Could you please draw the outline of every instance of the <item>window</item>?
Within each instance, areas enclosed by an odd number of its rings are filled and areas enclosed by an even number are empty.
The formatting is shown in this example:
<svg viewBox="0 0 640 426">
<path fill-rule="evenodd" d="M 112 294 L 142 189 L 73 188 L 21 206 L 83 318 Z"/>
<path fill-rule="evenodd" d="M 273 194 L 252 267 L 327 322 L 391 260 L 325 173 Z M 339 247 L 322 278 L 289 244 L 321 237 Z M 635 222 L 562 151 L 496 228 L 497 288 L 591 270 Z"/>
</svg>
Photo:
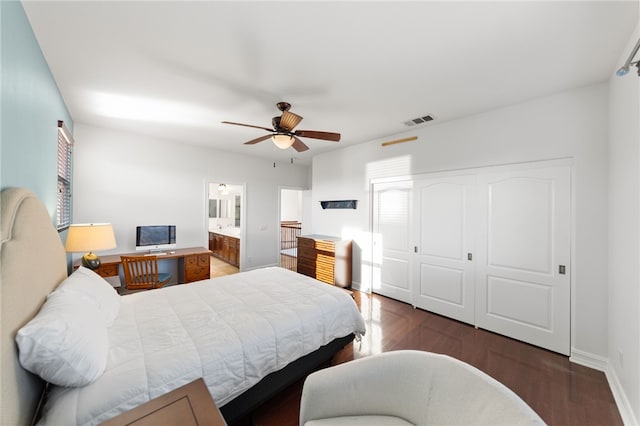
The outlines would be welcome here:
<svg viewBox="0 0 640 426">
<path fill-rule="evenodd" d="M 71 201 L 72 153 L 73 139 L 63 121 L 58 121 L 58 138 L 57 161 L 57 212 L 56 225 L 59 232 L 68 228 L 71 222 Z"/>
</svg>

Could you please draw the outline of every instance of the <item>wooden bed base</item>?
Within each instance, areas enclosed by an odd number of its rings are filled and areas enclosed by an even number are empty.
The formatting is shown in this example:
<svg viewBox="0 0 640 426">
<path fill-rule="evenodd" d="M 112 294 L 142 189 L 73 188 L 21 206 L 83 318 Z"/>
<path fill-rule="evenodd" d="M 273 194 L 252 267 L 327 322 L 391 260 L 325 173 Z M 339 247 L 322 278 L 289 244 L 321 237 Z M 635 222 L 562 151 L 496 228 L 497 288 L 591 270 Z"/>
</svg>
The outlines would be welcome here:
<svg viewBox="0 0 640 426">
<path fill-rule="evenodd" d="M 305 377 L 331 358 L 354 339 L 354 334 L 336 339 L 313 352 L 294 361 L 282 369 L 268 375 L 255 385 L 219 409 L 227 423 L 231 425 L 249 416 L 261 405 L 295 382 Z"/>
</svg>

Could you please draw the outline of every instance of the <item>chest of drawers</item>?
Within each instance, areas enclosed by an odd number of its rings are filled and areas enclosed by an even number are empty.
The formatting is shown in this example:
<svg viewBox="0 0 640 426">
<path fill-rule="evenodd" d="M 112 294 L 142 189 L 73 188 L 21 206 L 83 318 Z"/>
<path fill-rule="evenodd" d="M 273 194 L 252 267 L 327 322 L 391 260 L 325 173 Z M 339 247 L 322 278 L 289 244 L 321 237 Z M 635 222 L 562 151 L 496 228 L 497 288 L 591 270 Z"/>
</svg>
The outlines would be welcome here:
<svg viewBox="0 0 640 426">
<path fill-rule="evenodd" d="M 343 240 L 337 237 L 318 235 L 313 235 L 298 236 L 297 261 L 297 272 L 311 277 L 332 285 L 334 285 L 344 288 L 350 288 L 352 280 L 352 240 Z"/>
</svg>

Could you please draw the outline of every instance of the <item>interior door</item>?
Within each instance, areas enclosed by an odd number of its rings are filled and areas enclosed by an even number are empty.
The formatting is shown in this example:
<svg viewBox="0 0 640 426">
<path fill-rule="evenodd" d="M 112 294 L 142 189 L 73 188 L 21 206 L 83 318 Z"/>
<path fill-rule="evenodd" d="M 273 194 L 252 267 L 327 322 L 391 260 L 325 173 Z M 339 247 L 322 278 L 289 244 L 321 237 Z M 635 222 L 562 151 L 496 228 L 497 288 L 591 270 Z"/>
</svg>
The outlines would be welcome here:
<svg viewBox="0 0 640 426">
<path fill-rule="evenodd" d="M 484 242 L 477 250 L 476 275 L 476 322 L 477 326 L 552 350 L 566 355 L 570 353 L 570 215 L 570 166 L 544 168 L 482 173 L 478 175 L 478 242 Z"/>
<path fill-rule="evenodd" d="M 475 299 L 473 258 L 474 230 L 473 220 L 475 175 L 462 175 L 423 179 L 414 182 L 414 200 L 415 236 L 416 240 L 413 271 L 413 283 L 414 304 L 420 308 L 468 323 L 474 324 Z"/>
<path fill-rule="evenodd" d="M 412 245 L 410 229 L 411 201 L 412 193 L 410 180 L 405 182 L 381 183 L 374 184 L 373 195 L 373 216 L 372 220 L 373 228 L 373 258 L 372 291 L 407 303 L 412 303 L 412 298 L 410 284 L 410 273 L 412 250 Z"/>
</svg>

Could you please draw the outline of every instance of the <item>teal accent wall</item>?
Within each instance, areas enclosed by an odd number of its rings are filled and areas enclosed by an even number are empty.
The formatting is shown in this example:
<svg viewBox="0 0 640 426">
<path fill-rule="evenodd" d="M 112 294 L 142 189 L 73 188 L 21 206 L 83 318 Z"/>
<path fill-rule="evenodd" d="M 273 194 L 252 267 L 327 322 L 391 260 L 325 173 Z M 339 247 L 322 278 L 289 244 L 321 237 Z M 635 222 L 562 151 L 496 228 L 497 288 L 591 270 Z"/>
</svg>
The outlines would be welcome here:
<svg viewBox="0 0 640 426">
<path fill-rule="evenodd" d="M 55 216 L 57 184 L 57 122 L 61 119 L 72 133 L 73 123 L 59 90 L 34 34 L 21 2 L 13 0 L 0 0 L 0 38 L 1 42 L 0 77 L 1 94 L 0 105 L 0 187 L 25 187 L 33 191 L 45 204 L 53 220 Z"/>
</svg>

